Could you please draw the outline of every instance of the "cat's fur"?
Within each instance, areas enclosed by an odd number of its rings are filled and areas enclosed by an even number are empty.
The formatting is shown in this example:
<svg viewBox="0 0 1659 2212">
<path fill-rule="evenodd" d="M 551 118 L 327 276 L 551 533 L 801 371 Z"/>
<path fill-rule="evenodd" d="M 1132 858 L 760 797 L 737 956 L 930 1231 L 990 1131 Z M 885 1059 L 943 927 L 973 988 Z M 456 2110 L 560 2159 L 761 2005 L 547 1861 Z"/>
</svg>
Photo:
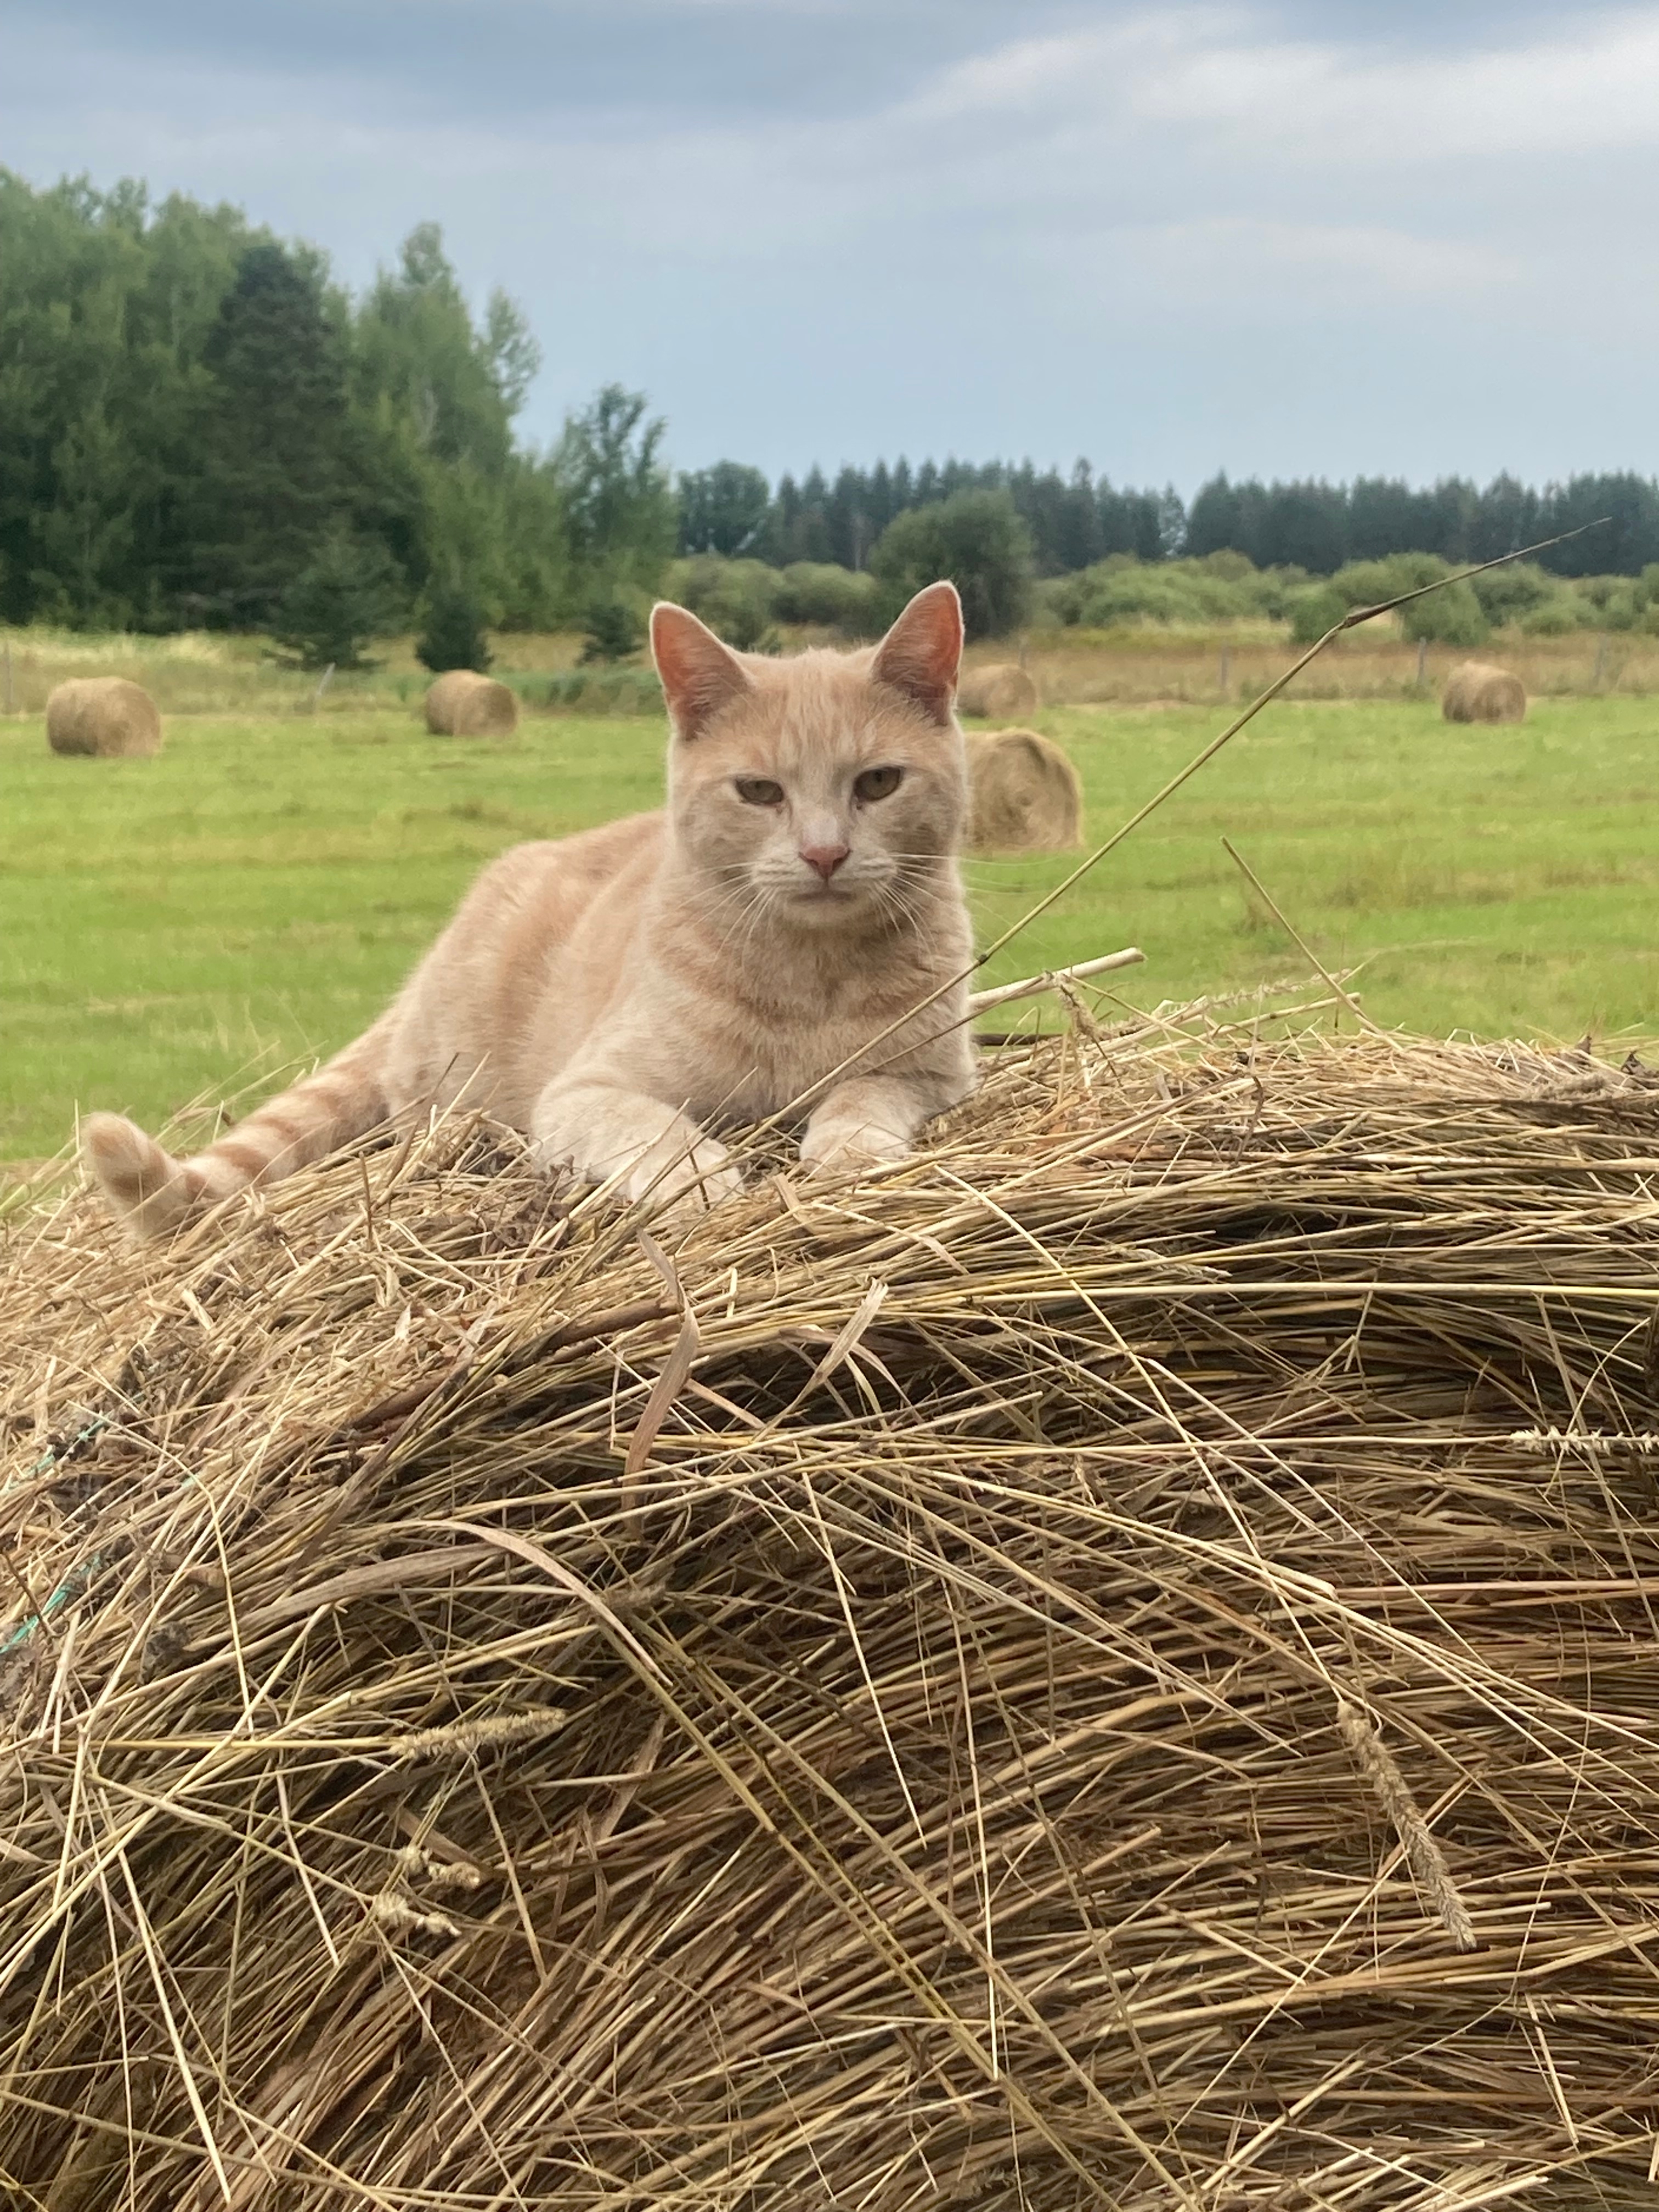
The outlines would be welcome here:
<svg viewBox="0 0 1659 2212">
<path fill-rule="evenodd" d="M 963 629 L 956 591 L 943 582 L 918 593 L 878 647 L 775 659 L 734 654 L 683 608 L 655 608 L 651 637 L 671 720 L 667 811 L 508 851 L 486 869 L 391 1008 L 356 1042 L 192 1158 L 178 1162 L 125 1118 L 94 1114 L 83 1126 L 84 1158 L 112 1208 L 138 1236 L 157 1235 L 246 1185 L 272 1182 L 385 1122 L 465 1098 L 527 1134 L 540 1161 L 639 1197 L 714 1203 L 739 1182 L 715 1127 L 775 1114 L 803 1097 L 801 1157 L 817 1170 L 852 1170 L 905 1154 L 922 1122 L 965 1096 L 974 1078 L 963 975 L 972 952 L 956 859 L 967 802 L 963 744 L 952 711 Z"/>
</svg>

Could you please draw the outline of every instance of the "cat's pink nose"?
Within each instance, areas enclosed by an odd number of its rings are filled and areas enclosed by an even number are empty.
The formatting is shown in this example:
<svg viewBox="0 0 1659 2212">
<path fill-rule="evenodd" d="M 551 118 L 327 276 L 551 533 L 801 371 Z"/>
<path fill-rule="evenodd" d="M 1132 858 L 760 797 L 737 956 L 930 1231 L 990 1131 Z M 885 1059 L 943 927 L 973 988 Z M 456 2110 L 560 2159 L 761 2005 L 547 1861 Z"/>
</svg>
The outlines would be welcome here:
<svg viewBox="0 0 1659 2212">
<path fill-rule="evenodd" d="M 830 844 L 816 844 L 799 848 L 799 855 L 827 883 L 848 856 L 850 848 L 845 842 Z"/>
</svg>

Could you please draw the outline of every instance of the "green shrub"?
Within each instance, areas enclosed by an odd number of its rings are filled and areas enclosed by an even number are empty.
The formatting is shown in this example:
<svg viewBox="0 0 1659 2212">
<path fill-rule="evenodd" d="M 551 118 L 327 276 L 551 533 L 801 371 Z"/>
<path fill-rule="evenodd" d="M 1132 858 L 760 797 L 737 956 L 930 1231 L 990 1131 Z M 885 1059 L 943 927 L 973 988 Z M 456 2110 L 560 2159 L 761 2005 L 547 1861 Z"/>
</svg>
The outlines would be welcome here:
<svg viewBox="0 0 1659 2212">
<path fill-rule="evenodd" d="M 1297 643 L 1312 643 L 1339 612 L 1385 603 L 1454 574 L 1447 562 L 1431 553 L 1399 553 L 1380 560 L 1347 563 L 1333 575 L 1328 585 L 1299 599 L 1292 619 L 1292 635 Z M 1406 638 L 1469 647 L 1480 644 L 1488 636 L 1491 624 L 1468 580 L 1460 580 L 1409 601 L 1400 611 L 1401 629 Z M 1322 625 L 1313 626 L 1322 614 Z"/>
<path fill-rule="evenodd" d="M 1033 589 L 1033 612 L 1039 622 L 1072 627 L 1081 623 L 1085 594 L 1084 573 L 1077 572 L 1037 581 Z"/>
<path fill-rule="evenodd" d="M 1628 631 L 1636 629 L 1645 610 L 1645 602 L 1640 595 L 1638 585 L 1628 580 L 1615 580 L 1613 586 L 1601 600 L 1599 611 L 1602 627 L 1612 631 Z"/>
<path fill-rule="evenodd" d="M 1522 623 L 1526 618 L 1564 595 L 1560 583 L 1533 562 L 1512 562 L 1504 567 L 1488 570 L 1469 580 L 1470 586 L 1489 622 L 1497 627 Z"/>
<path fill-rule="evenodd" d="M 580 659 L 584 663 L 614 663 L 626 659 L 642 647 L 646 634 L 645 608 L 641 595 L 624 587 L 616 587 L 597 594 L 589 605 L 584 623 L 584 641 Z"/>
<path fill-rule="evenodd" d="M 1401 630 L 1407 638 L 1470 647 L 1480 645 L 1490 636 L 1491 626 L 1468 580 L 1462 580 L 1412 602 L 1401 611 Z"/>
<path fill-rule="evenodd" d="M 1305 580 L 1300 570 L 1258 571 L 1244 556 L 1225 550 L 1200 559 L 1141 562 L 1128 556 L 1115 555 L 1082 572 L 1047 580 L 1037 587 L 1038 604 L 1045 617 L 1061 624 L 1105 628 L 1128 623 L 1208 625 L 1261 617 L 1280 618 L 1295 588 Z"/>
<path fill-rule="evenodd" d="M 1401 553 L 1377 560 L 1350 562 L 1337 570 L 1329 582 L 1342 597 L 1348 608 L 1379 604 L 1452 574 L 1449 564 L 1433 554 Z"/>
<path fill-rule="evenodd" d="M 1331 582 L 1304 587 L 1291 595 L 1287 608 L 1292 642 L 1301 647 L 1318 641 L 1348 611 L 1351 603 Z"/>
<path fill-rule="evenodd" d="M 1563 592 L 1544 602 L 1522 618 L 1519 626 L 1523 635 L 1536 637 L 1549 637 L 1567 635 L 1585 627 L 1582 604 L 1575 595 Z"/>
<path fill-rule="evenodd" d="M 271 634 L 282 659 L 300 668 L 354 671 L 375 665 L 362 656 L 365 644 L 398 626 L 407 603 L 402 574 L 381 541 L 335 530 L 326 537 L 309 563 L 282 592 Z"/>
<path fill-rule="evenodd" d="M 665 594 L 696 614 L 727 643 L 740 651 L 776 651 L 779 641 L 772 622 L 781 580 L 776 571 L 759 561 L 727 559 L 714 553 L 682 558 L 671 565 L 665 584 Z"/>
<path fill-rule="evenodd" d="M 467 585 L 459 577 L 452 577 L 434 586 L 428 594 L 424 625 L 414 647 L 417 660 L 435 674 L 455 669 L 470 669 L 482 673 L 488 670 L 492 658 L 486 638 L 484 609 Z"/>
<path fill-rule="evenodd" d="M 773 609 L 779 619 L 789 623 L 834 628 L 850 639 L 872 638 L 881 632 L 880 587 L 874 575 L 832 564 L 801 562 L 791 564 L 781 572 Z"/>
<path fill-rule="evenodd" d="M 915 592 L 942 577 L 954 581 L 961 596 L 968 638 L 1004 635 L 1026 620 L 1032 603 L 1032 546 L 1030 534 L 1006 491 L 963 490 L 948 499 L 900 513 L 888 526 L 871 554 L 870 570 L 880 588 L 882 620 L 890 622 Z"/>
</svg>

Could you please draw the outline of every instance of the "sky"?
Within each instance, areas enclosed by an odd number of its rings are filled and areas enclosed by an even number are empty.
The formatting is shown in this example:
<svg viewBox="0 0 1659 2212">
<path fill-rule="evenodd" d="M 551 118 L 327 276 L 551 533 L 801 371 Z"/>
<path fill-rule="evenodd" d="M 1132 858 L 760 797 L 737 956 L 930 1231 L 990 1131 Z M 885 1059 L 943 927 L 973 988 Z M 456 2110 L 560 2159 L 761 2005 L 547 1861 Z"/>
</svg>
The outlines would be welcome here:
<svg viewBox="0 0 1659 2212">
<path fill-rule="evenodd" d="M 39 185 L 69 173 L 240 204 L 254 220 L 324 246 L 343 281 L 362 286 L 418 221 L 436 220 L 470 295 L 502 285 L 525 307 L 545 355 L 523 428 L 541 442 L 604 381 L 646 392 L 680 468 L 733 457 L 777 472 L 906 455 L 1091 462 L 1115 482 L 1193 489 L 1209 475 L 1554 477 L 1587 468 L 1659 469 L 1659 7 L 1476 1 L 1142 6 L 1090 0 L 7 0 L 0 163 Z"/>
</svg>

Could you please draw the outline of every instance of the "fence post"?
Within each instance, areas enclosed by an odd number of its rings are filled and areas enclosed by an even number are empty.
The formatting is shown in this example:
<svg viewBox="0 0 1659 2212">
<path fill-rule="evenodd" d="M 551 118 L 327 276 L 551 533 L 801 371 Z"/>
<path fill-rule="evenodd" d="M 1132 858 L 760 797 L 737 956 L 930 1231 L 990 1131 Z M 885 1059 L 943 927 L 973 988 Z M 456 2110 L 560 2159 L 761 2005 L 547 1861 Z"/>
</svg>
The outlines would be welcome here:
<svg viewBox="0 0 1659 2212">
<path fill-rule="evenodd" d="M 1219 690 L 1224 700 L 1231 696 L 1231 645 L 1224 645 L 1220 649 L 1219 669 Z"/>
<path fill-rule="evenodd" d="M 317 710 L 335 672 L 335 664 L 330 663 L 325 668 L 317 686 L 312 702 L 312 711 Z"/>
<path fill-rule="evenodd" d="M 1607 638 L 1604 633 L 1598 639 L 1597 650 L 1592 682 L 1592 689 L 1598 691 L 1602 689 L 1605 680 L 1607 653 Z"/>
<path fill-rule="evenodd" d="M 1418 640 L 1416 682 L 1419 689 L 1427 689 L 1426 665 L 1427 639 Z"/>
<path fill-rule="evenodd" d="M 12 715 L 15 710 L 15 703 L 12 659 L 9 639 L 4 642 L 3 657 L 4 693 L 4 712 L 7 716 Z"/>
</svg>

